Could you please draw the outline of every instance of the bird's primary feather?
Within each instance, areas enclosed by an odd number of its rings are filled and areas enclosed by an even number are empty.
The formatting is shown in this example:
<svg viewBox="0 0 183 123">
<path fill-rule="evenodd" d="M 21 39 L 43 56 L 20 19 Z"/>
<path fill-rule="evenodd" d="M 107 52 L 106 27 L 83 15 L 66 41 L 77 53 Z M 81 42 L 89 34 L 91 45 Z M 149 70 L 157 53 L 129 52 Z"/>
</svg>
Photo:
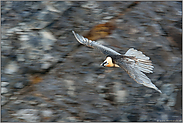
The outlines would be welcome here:
<svg viewBox="0 0 183 123">
<path fill-rule="evenodd" d="M 102 45 L 102 44 L 99 43 L 94 41 L 88 40 L 89 39 L 82 37 L 84 36 L 81 36 L 73 31 L 72 31 L 74 35 L 78 42 L 89 47 L 95 48 L 96 49 L 103 53 L 103 54 L 108 55 L 121 55 L 121 54 L 112 49 Z"/>
</svg>

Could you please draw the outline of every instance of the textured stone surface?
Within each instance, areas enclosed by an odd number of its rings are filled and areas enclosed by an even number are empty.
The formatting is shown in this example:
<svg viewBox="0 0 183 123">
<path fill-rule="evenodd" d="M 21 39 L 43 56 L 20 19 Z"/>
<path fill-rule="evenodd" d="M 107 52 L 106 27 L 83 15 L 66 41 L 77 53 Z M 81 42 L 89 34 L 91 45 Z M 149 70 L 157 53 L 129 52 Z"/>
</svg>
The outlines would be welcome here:
<svg viewBox="0 0 183 123">
<path fill-rule="evenodd" d="M 12 115 L 18 117 L 16 118 L 21 119 L 27 122 L 39 122 L 40 120 L 38 119 L 40 119 L 38 115 L 38 110 L 34 109 L 22 109 L 18 111 L 17 112 L 16 114 L 12 114 Z"/>
<path fill-rule="evenodd" d="M 49 2 L 47 1 L 27 1 L 23 2 L 15 1 L 2 1 L 1 4 L 1 28 L 2 32 L 1 45 L 1 105 L 2 121 L 7 122 L 81 122 L 85 121 L 106 122 L 131 122 L 136 121 L 155 122 L 170 121 L 172 122 L 181 121 L 182 117 L 182 34 L 182 3 L 170 1 L 168 2 L 135 2 L 131 1 L 127 2 L 119 1 L 118 2 L 108 1 L 103 2 L 89 1 L 76 2 L 56 1 Z M 73 30 L 82 35 L 96 25 L 110 21 L 110 19 L 119 15 L 116 21 L 116 27 L 109 36 L 97 41 L 123 54 L 130 48 L 134 48 L 141 51 L 151 58 L 154 67 L 154 74 L 146 74 L 152 81 L 163 93 L 161 94 L 152 89 L 138 84 L 130 78 L 124 70 L 117 68 L 109 68 L 99 67 L 106 57 L 97 51 L 79 44 L 74 37 L 71 31 Z"/>
</svg>

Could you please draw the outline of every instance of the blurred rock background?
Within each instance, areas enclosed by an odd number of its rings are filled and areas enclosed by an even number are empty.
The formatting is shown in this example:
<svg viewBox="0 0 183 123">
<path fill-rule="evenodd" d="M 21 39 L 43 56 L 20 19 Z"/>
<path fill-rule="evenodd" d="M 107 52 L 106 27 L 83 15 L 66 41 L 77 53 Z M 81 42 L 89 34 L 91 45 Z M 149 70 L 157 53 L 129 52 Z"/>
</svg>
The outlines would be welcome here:
<svg viewBox="0 0 183 123">
<path fill-rule="evenodd" d="M 60 122 L 65 121 L 70 122 L 85 121 L 112 122 L 116 121 L 119 122 L 146 121 L 150 122 L 165 121 L 182 121 L 182 23 L 182 2 L 91 2 L 66 2 L 62 1 L 56 2 L 35 2 L 1 1 L 1 87 L 1 117 L 3 122 Z M 106 57 L 97 51 L 79 44 L 74 37 L 71 31 L 73 30 L 82 35 L 89 32 L 92 28 L 99 24 L 103 24 L 117 17 L 115 21 L 115 27 L 108 36 L 95 40 L 123 54 L 131 47 L 141 51 L 146 55 L 150 57 L 155 68 L 153 74 L 146 74 L 152 81 L 162 92 L 161 94 L 152 89 L 138 84 L 130 78 L 124 70 L 117 68 L 104 68 L 99 66 Z"/>
</svg>

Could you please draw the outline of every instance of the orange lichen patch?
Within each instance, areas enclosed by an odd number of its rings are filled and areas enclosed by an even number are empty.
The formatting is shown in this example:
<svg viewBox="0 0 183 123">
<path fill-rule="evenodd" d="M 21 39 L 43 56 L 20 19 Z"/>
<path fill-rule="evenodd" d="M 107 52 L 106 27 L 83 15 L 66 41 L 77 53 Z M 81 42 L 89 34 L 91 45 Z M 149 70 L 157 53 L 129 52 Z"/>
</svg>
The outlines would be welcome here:
<svg viewBox="0 0 183 123">
<path fill-rule="evenodd" d="M 44 100 L 48 102 L 51 102 L 49 98 L 46 97 L 42 94 L 38 92 L 32 94 L 35 95 L 33 96 L 39 97 Z"/>
<path fill-rule="evenodd" d="M 52 117 L 51 116 L 49 117 L 43 117 L 43 120 L 48 120 Z"/>
<path fill-rule="evenodd" d="M 31 80 L 31 84 L 36 84 L 42 82 L 43 78 L 42 80 L 42 77 L 35 75 L 37 76 L 32 76 L 30 80 Z"/>
<path fill-rule="evenodd" d="M 92 28 L 85 36 L 84 34 L 84 37 L 89 39 L 90 40 L 95 40 L 106 37 L 107 36 L 111 34 L 112 33 L 112 29 L 113 31 L 116 27 L 114 22 L 105 22 L 107 23 L 97 25 Z"/>
<path fill-rule="evenodd" d="M 33 95 L 38 97 L 42 97 L 43 95 L 40 93 L 34 93 Z"/>
<path fill-rule="evenodd" d="M 115 17 L 114 17 L 107 22 L 103 24 L 99 24 L 93 27 L 88 33 L 83 35 L 84 37 L 89 39 L 90 40 L 95 40 L 103 38 L 111 34 L 112 32 L 116 27 L 116 19 L 118 19 L 118 18 L 123 16 L 124 15 L 129 11 L 135 6 L 140 3 L 138 2 L 140 1 L 134 1 L 133 3 L 126 8 L 126 10 L 125 10 L 120 13 Z"/>
<path fill-rule="evenodd" d="M 109 69 L 105 70 L 105 73 L 111 73 L 113 71 L 115 71 L 111 69 L 110 71 L 110 69 L 108 70 Z"/>
<path fill-rule="evenodd" d="M 177 35 L 176 38 L 172 37 L 166 37 L 168 41 L 169 41 L 172 46 L 177 47 L 182 51 L 182 37 L 179 35 Z M 174 41 L 174 39 L 175 39 L 175 40 Z"/>
</svg>

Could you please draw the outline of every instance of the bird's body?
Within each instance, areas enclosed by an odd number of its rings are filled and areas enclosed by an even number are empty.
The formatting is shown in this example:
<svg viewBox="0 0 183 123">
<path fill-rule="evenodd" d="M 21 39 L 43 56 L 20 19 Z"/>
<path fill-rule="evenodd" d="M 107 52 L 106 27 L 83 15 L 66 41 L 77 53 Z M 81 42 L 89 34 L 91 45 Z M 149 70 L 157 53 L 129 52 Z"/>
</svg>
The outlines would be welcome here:
<svg viewBox="0 0 183 123">
<path fill-rule="evenodd" d="M 107 56 L 105 61 L 101 64 L 101 66 L 112 67 L 121 67 L 119 65 L 115 64 L 116 59 L 117 57 L 121 58 L 121 55 L 114 55 L 112 56 Z"/>
<path fill-rule="evenodd" d="M 110 48 L 107 47 L 97 42 L 89 40 L 78 34 L 77 34 L 73 31 L 72 31 L 77 41 L 84 45 L 97 49 L 106 55 L 106 59 L 101 65 L 101 66 L 108 67 L 120 67 L 124 69 L 129 75 L 132 78 L 138 83 L 143 85 L 154 89 L 161 93 L 162 93 L 151 81 L 144 73 L 153 73 L 153 69 L 152 62 L 148 59 L 150 58 L 146 56 L 140 51 L 138 51 L 133 48 L 131 48 L 123 55 Z"/>
</svg>

